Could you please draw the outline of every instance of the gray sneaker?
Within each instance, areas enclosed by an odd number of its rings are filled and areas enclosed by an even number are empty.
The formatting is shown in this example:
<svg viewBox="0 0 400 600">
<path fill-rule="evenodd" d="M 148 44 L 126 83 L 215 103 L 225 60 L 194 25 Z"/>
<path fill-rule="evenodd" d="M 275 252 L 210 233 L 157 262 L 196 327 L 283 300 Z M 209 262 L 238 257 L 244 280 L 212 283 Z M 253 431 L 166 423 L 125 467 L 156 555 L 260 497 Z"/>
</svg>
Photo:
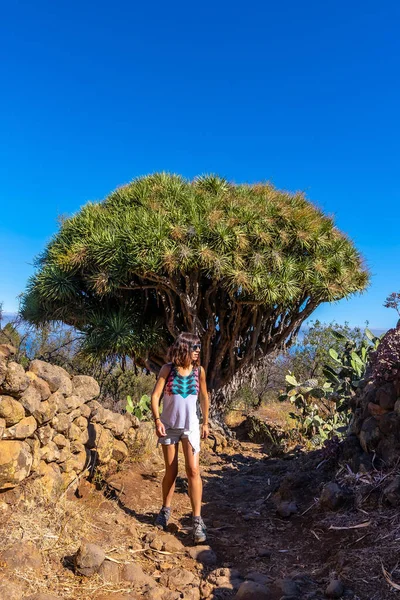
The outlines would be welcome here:
<svg viewBox="0 0 400 600">
<path fill-rule="evenodd" d="M 172 510 L 168 507 L 163 506 L 160 511 L 155 520 L 155 526 L 159 529 L 161 529 L 166 530 L 170 516 Z"/>
<path fill-rule="evenodd" d="M 206 539 L 206 528 L 204 523 L 201 517 L 194 517 L 193 520 L 193 540 L 195 544 L 205 543 Z"/>
</svg>

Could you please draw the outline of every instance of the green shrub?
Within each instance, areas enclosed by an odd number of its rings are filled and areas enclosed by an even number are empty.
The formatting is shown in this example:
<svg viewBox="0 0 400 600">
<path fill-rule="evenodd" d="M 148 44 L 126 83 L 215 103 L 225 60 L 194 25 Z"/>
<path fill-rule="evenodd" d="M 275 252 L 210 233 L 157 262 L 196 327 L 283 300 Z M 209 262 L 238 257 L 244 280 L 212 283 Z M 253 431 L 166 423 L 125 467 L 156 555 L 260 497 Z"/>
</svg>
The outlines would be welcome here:
<svg viewBox="0 0 400 600">
<path fill-rule="evenodd" d="M 125 408 L 128 413 L 132 414 L 137 417 L 139 421 L 148 420 L 150 416 L 151 412 L 151 398 L 147 395 L 143 395 L 137 403 L 136 405 L 129 394 L 127 397 L 127 403 Z"/>
<path fill-rule="evenodd" d="M 317 379 L 309 379 L 301 384 L 291 372 L 286 376 L 286 390 L 278 398 L 282 401 L 288 400 L 298 409 L 290 415 L 296 422 L 299 433 L 306 438 L 312 440 L 315 445 L 319 445 L 326 440 L 343 433 L 347 430 L 351 417 L 351 401 L 365 373 L 370 352 L 376 350 L 380 341 L 367 327 L 361 340 L 357 341 L 349 338 L 340 331 L 332 331 L 332 335 L 342 344 L 342 348 L 339 352 L 334 348 L 329 348 L 329 356 L 336 368 L 327 363 L 322 369 L 325 380 L 321 385 Z"/>
</svg>

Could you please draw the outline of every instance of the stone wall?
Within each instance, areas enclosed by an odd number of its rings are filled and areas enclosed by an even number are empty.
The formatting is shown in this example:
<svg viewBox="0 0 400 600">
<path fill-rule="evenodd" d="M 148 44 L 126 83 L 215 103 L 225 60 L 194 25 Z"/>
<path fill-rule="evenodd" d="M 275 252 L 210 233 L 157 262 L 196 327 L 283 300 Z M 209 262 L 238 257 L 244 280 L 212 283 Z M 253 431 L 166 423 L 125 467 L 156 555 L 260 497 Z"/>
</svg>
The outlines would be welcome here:
<svg viewBox="0 0 400 600">
<path fill-rule="evenodd" d="M 96 400 L 100 392 L 98 383 L 89 376 L 71 376 L 63 368 L 38 360 L 32 360 L 27 371 L 13 359 L 16 351 L 11 345 L 0 345 L 0 491 L 12 489 L 28 477 L 39 483 L 46 495 L 58 495 L 79 479 L 78 475 L 88 473 L 98 467 L 105 469 L 115 467 L 128 456 L 128 448 L 137 444 L 139 423 L 136 418 L 127 414 L 122 415 L 103 408 Z"/>
<path fill-rule="evenodd" d="M 352 429 L 357 436 L 364 451 L 370 453 L 375 453 L 389 466 L 396 464 L 400 457 L 400 326 L 387 332 L 376 351 L 372 354 L 365 377 L 354 399 L 354 410 L 355 414 Z"/>
</svg>

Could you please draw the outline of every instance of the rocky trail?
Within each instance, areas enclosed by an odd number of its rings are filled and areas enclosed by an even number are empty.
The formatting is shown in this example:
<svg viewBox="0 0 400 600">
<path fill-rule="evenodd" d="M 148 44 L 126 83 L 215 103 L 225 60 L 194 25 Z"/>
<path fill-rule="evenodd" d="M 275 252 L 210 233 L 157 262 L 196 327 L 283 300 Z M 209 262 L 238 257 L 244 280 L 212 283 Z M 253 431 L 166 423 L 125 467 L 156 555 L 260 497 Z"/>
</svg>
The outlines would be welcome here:
<svg viewBox="0 0 400 600">
<path fill-rule="evenodd" d="M 204 519 L 208 527 L 208 546 L 192 547 L 190 511 L 182 454 L 171 521 L 167 534 L 156 530 L 151 523 L 160 506 L 160 483 L 163 471 L 162 457 L 158 451 L 145 461 L 128 464 L 105 481 L 89 482 L 82 480 L 75 495 L 65 499 L 63 508 L 52 509 L 44 504 L 29 513 L 28 495 L 10 500 L 3 516 L 2 543 L 6 527 L 9 535 L 0 559 L 0 599 L 5 600 L 55 600 L 59 598 L 87 600 L 158 600 L 234 598 L 238 600 L 321 600 L 327 598 L 352 598 L 356 600 L 379 600 L 392 597 L 395 592 L 396 569 L 400 535 L 400 520 L 397 509 L 386 505 L 382 493 L 382 477 L 392 479 L 392 498 L 397 498 L 395 474 L 383 475 L 377 471 L 356 476 L 343 461 L 341 466 L 317 452 L 294 452 L 280 458 L 269 458 L 260 444 L 237 442 L 217 453 L 207 449 L 201 454 L 204 486 Z M 387 568 L 385 580 L 381 564 Z"/>
</svg>

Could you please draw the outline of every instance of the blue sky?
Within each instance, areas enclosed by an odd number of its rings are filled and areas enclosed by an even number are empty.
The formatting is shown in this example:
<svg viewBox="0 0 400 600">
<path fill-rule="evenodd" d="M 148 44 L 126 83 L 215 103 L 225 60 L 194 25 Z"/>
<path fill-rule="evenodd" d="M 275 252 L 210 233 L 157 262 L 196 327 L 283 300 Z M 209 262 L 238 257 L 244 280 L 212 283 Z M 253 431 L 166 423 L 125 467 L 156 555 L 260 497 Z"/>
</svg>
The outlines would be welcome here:
<svg viewBox="0 0 400 600">
<path fill-rule="evenodd" d="M 269 180 L 288 190 L 300 189 L 327 212 L 335 215 L 337 225 L 353 239 L 372 271 L 372 284 L 367 294 L 317 309 L 315 317 L 361 325 L 367 320 L 373 328 L 386 328 L 396 323 L 396 313 L 381 306 L 389 293 L 400 290 L 400 186 L 399 169 L 400 43 L 398 35 L 400 4 L 393 1 L 317 1 L 183 2 L 130 2 L 20 1 L 3 2 L 0 29 L 2 92 L 0 96 L 0 298 L 6 311 L 13 311 L 32 271 L 32 261 L 56 230 L 58 215 L 75 213 L 86 201 L 104 198 L 111 190 L 137 176 L 162 169 L 189 177 L 213 171 L 237 182 Z"/>
</svg>

